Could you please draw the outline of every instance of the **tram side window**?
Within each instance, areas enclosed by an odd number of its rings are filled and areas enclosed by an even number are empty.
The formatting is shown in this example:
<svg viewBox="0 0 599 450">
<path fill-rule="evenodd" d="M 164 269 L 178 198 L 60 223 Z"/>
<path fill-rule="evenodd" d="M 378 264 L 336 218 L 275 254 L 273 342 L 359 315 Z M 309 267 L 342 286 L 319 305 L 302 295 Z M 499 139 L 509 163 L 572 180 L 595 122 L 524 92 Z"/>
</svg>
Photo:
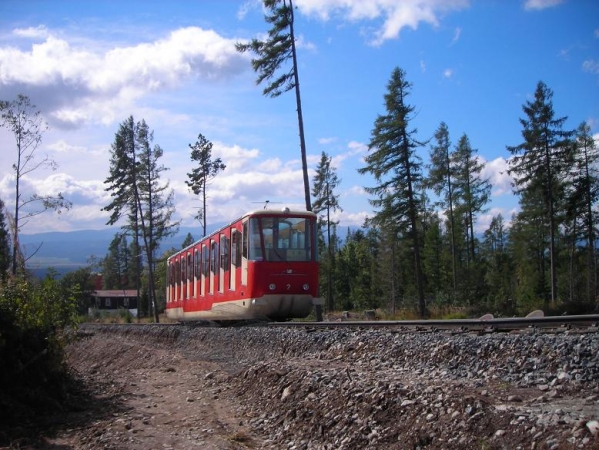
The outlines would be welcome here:
<svg viewBox="0 0 599 450">
<path fill-rule="evenodd" d="M 193 276 L 193 268 L 194 266 L 193 261 L 193 257 L 191 253 L 188 253 L 187 258 L 187 269 L 188 273 L 187 276 L 188 280 L 191 280 Z"/>
<path fill-rule="evenodd" d="M 184 254 L 181 258 L 181 269 L 180 276 L 181 276 L 180 280 L 181 282 L 185 282 L 186 274 L 186 260 L 184 256 Z"/>
<path fill-rule="evenodd" d="M 199 278 L 200 276 L 200 259 L 198 249 L 195 249 L 195 262 L 194 273 L 196 278 Z"/>
<path fill-rule="evenodd" d="M 241 233 L 237 230 L 232 230 L 232 236 L 231 255 L 232 263 L 235 267 L 239 267 L 241 264 Z"/>
<path fill-rule="evenodd" d="M 229 256 L 229 239 L 226 235 L 221 235 L 220 244 L 220 267 L 225 271 L 229 270 L 230 265 Z"/>
<path fill-rule="evenodd" d="M 248 257 L 248 238 L 249 234 L 248 230 L 249 228 L 249 224 L 247 221 L 243 223 L 243 227 L 242 246 L 242 253 L 243 257 L 247 259 Z"/>
<path fill-rule="evenodd" d="M 202 245 L 202 272 L 204 276 L 208 276 L 209 268 L 209 253 L 207 248 L 206 245 Z"/>
<path fill-rule="evenodd" d="M 259 261 L 263 259 L 262 248 L 262 238 L 261 240 L 259 221 L 257 218 L 253 218 L 250 220 L 249 241 L 249 259 L 254 260 L 259 260 Z"/>
<path fill-rule="evenodd" d="M 218 242 L 213 241 L 211 244 L 210 261 L 210 268 L 213 273 L 217 272 L 218 263 L 219 247 Z"/>
</svg>

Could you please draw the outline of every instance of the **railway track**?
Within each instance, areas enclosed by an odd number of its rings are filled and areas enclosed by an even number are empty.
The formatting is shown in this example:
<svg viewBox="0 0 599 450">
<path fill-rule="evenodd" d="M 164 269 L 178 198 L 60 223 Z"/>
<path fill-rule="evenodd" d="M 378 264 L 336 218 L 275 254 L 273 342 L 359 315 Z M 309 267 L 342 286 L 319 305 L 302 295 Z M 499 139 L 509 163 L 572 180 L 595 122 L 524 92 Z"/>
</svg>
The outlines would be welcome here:
<svg viewBox="0 0 599 450">
<path fill-rule="evenodd" d="M 402 320 L 398 321 L 370 320 L 344 320 L 332 322 L 291 322 L 271 323 L 267 325 L 278 327 L 311 327 L 315 328 L 328 327 L 362 327 L 366 328 L 379 327 L 386 327 L 399 330 L 414 331 L 485 332 L 529 332 L 533 331 L 550 332 L 599 332 L 599 315 L 547 316 L 537 314 L 525 317 L 495 318 L 490 315 L 486 315 L 478 319 L 421 320 Z"/>
<path fill-rule="evenodd" d="M 489 314 L 477 319 L 419 320 L 400 320 L 396 321 L 382 320 L 344 320 L 315 322 L 311 321 L 290 321 L 286 322 L 254 321 L 229 322 L 223 323 L 208 321 L 178 323 L 122 324 L 92 324 L 91 327 L 108 325 L 120 327 L 133 326 L 178 327 L 182 326 L 197 327 L 237 327 L 258 326 L 288 328 L 304 328 L 310 331 L 328 328 L 387 328 L 394 332 L 448 332 L 453 334 L 474 332 L 481 333 L 510 332 L 531 333 L 535 332 L 550 333 L 599 333 L 599 314 L 563 316 L 545 316 L 540 312 L 535 312 L 526 317 L 496 318 Z M 88 329 L 90 324 L 85 324 Z"/>
</svg>

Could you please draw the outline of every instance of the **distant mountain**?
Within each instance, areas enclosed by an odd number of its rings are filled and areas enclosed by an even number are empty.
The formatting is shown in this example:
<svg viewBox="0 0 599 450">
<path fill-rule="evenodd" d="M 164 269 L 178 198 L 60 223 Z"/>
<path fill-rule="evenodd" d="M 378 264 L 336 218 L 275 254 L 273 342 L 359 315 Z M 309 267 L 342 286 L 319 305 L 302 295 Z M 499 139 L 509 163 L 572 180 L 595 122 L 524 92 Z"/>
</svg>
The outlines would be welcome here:
<svg viewBox="0 0 599 450">
<path fill-rule="evenodd" d="M 50 232 L 31 234 L 20 234 L 19 237 L 22 251 L 28 259 L 27 266 L 36 276 L 44 277 L 49 267 L 55 269 L 58 273 L 63 274 L 89 265 L 92 258 L 101 259 L 106 256 L 110 243 L 117 233 L 121 231 L 120 228 L 108 228 L 100 230 L 83 230 L 68 232 Z M 199 226 L 197 227 L 181 227 L 177 234 L 164 240 L 161 244 L 159 252 L 165 251 L 171 248 L 179 249 L 189 232 L 196 241 L 202 234 Z M 220 227 L 216 223 L 213 229 Z"/>
</svg>

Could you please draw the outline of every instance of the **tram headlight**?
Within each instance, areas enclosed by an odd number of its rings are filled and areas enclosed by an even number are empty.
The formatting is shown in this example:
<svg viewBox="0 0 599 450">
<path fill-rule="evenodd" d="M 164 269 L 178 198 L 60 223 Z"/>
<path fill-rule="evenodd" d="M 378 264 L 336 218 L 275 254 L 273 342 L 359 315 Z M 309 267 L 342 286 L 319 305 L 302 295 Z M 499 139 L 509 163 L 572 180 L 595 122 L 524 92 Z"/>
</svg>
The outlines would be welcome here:
<svg viewBox="0 0 599 450">
<path fill-rule="evenodd" d="M 304 291 L 308 291 L 309 289 L 309 284 L 305 283 L 304 285 L 303 283 L 303 287 Z"/>
<path fill-rule="evenodd" d="M 276 289 L 276 285 L 274 283 L 270 283 L 272 284 L 269 284 L 269 288 L 272 292 L 273 291 Z"/>
</svg>

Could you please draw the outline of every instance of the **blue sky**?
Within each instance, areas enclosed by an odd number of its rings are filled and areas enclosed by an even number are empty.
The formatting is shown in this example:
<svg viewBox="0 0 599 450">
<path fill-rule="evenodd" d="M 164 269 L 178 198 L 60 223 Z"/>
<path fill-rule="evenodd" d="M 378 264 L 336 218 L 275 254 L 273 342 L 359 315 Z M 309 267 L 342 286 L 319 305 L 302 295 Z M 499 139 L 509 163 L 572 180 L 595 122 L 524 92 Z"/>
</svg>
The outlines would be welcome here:
<svg viewBox="0 0 599 450">
<path fill-rule="evenodd" d="M 199 225 L 193 218 L 201 201 L 184 184 L 191 167 L 189 147 L 201 133 L 214 143 L 213 157 L 220 157 L 228 168 L 209 184 L 208 223 L 228 221 L 269 201 L 303 209 L 304 202 L 296 108 L 293 91 L 274 99 L 264 97 L 250 64 L 250 55 L 236 53 L 234 43 L 263 35 L 267 30 L 260 1 L 206 0 L 186 1 L 70 1 L 0 0 L 0 100 L 14 100 L 19 93 L 29 96 L 50 126 L 37 152 L 38 160 L 47 155 L 58 163 L 57 171 L 37 170 L 23 180 L 27 192 L 50 193 L 61 192 L 73 202 L 73 209 L 59 214 L 47 213 L 25 224 L 22 233 L 101 229 L 108 218 L 100 209 L 111 201 L 103 183 L 108 174 L 110 149 L 119 124 L 132 114 L 135 120 L 145 119 L 154 134 L 154 143 L 165 149 L 163 164 L 170 170 L 163 175 L 175 192 L 176 217 L 184 226 Z M 417 110 L 411 123 L 421 141 L 430 139 L 442 120 L 447 123 L 453 145 L 465 133 L 486 164 L 485 175 L 494 185 L 488 212 L 479 218 L 477 229 L 485 230 L 492 216 L 501 212 L 507 220 L 517 208 L 506 171 L 507 146 L 521 143 L 522 104 L 531 99 L 539 80 L 554 91 L 553 105 L 557 117 L 569 116 L 565 128 L 573 129 L 586 120 L 597 138 L 599 134 L 599 2 L 592 0 L 367 0 L 295 0 L 300 84 L 311 181 L 322 151 L 331 156 L 341 182 L 337 192 L 343 211 L 336 217 L 343 226 L 358 226 L 373 213 L 363 186 L 374 186 L 371 177 L 359 175 L 376 116 L 384 112 L 383 98 L 393 68 L 402 67 L 413 87 L 408 102 Z M 0 196 L 11 210 L 14 203 L 14 178 L 11 166 L 17 157 L 13 137 L 0 128 Z M 424 163 L 428 163 L 429 145 L 419 149 Z"/>
</svg>

